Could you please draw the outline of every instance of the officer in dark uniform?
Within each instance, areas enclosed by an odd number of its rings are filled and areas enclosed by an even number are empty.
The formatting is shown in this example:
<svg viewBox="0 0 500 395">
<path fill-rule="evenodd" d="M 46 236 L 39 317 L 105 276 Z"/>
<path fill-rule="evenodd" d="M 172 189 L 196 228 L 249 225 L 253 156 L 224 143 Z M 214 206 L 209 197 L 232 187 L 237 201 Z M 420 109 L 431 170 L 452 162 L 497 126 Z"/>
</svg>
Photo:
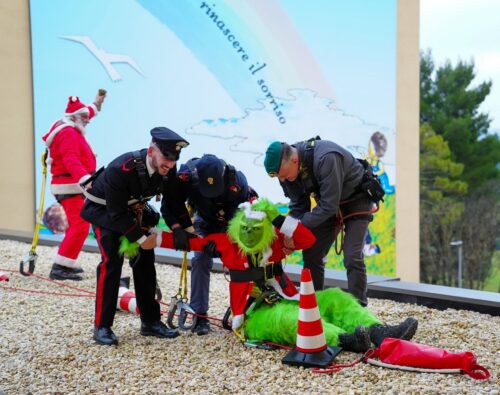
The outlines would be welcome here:
<svg viewBox="0 0 500 395">
<path fill-rule="evenodd" d="M 312 247 L 303 251 L 304 268 L 310 268 L 315 290 L 321 290 L 324 286 L 324 273 L 326 256 L 341 228 L 345 230 L 343 245 L 344 263 L 347 273 L 349 292 L 355 296 L 363 306 L 367 306 L 367 278 L 363 252 L 364 240 L 368 225 L 372 218 L 371 212 L 373 204 L 382 198 L 381 186 L 371 172 L 368 163 L 358 160 L 345 149 L 333 142 L 317 138 L 291 145 L 276 141 L 268 146 L 264 163 L 266 170 L 271 177 L 278 177 L 285 194 L 290 200 L 289 210 L 291 216 L 301 219 L 302 224 L 310 228 L 318 240 Z M 317 205 L 311 210 L 311 195 L 315 198 Z M 344 217 L 345 221 L 339 221 Z"/>
<path fill-rule="evenodd" d="M 228 223 L 235 213 L 241 203 L 252 200 L 258 197 L 255 191 L 248 185 L 245 175 L 215 155 L 206 154 L 201 158 L 194 158 L 179 167 L 176 188 L 167 190 L 167 198 L 162 201 L 162 213 L 168 225 L 173 229 L 180 227 L 190 231 L 195 231 L 196 235 L 204 236 L 215 233 L 221 233 L 226 232 Z M 191 308 L 200 315 L 207 315 L 209 300 L 210 271 L 213 265 L 212 252 L 196 252 L 192 260 L 191 279 Z M 200 336 L 209 333 L 209 321 L 205 318 L 199 316 L 192 331 Z M 181 210 L 176 210 L 175 205 L 181 200 L 187 202 L 194 215 L 194 229 L 191 217 L 176 215 Z"/>
<path fill-rule="evenodd" d="M 146 202 L 154 196 L 165 198 L 165 192 L 175 177 L 176 165 L 181 149 L 187 146 L 188 142 L 174 132 L 165 127 L 157 127 L 151 130 L 152 141 L 148 149 L 126 153 L 116 158 L 92 180 L 92 186 L 85 191 L 86 200 L 80 216 L 92 224 L 103 260 L 97 266 L 97 287 L 96 294 L 94 339 L 98 344 L 111 345 L 119 342 L 111 329 L 116 311 L 120 278 L 124 257 L 119 253 L 120 237 L 124 236 L 131 242 L 138 242 L 140 246 L 138 257 L 131 261 L 137 302 L 141 317 L 141 334 L 145 336 L 154 336 L 162 338 L 175 338 L 179 332 L 170 329 L 160 321 L 160 305 L 155 299 L 156 279 L 154 247 L 156 246 L 156 236 L 148 234 L 148 228 L 155 226 L 159 219 L 159 214 Z M 176 248 L 184 250 L 189 248 L 188 236 L 181 227 L 174 233 Z M 182 210 L 183 204 L 173 206 Z M 176 214 L 182 217 L 183 211 Z"/>
</svg>

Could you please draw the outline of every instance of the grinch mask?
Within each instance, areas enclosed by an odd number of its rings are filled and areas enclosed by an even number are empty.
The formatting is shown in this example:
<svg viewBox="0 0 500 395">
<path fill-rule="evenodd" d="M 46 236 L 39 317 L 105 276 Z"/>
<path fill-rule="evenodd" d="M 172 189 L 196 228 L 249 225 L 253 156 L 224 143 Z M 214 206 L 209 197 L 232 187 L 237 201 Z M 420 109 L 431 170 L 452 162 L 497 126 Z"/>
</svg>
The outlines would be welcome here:
<svg viewBox="0 0 500 395">
<path fill-rule="evenodd" d="M 273 203 L 266 199 L 260 199 L 252 204 L 248 203 L 243 203 L 229 224 L 228 230 L 228 234 L 231 240 L 237 244 L 242 252 L 246 254 L 253 254 L 261 252 L 270 246 L 273 240 L 277 237 L 272 223 L 269 217 L 275 213 L 276 208 Z"/>
<path fill-rule="evenodd" d="M 239 234 L 239 242 L 244 245 L 248 248 L 253 248 L 259 243 L 262 238 L 264 231 L 264 224 L 260 221 L 252 219 L 243 219 L 240 225 Z"/>
</svg>

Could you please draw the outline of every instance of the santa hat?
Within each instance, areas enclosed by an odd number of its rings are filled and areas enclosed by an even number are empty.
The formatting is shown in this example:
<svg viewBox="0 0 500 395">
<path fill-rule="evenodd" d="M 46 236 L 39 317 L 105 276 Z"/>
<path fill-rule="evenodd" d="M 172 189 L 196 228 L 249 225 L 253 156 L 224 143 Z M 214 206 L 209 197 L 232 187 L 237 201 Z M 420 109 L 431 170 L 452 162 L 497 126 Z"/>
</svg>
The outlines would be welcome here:
<svg viewBox="0 0 500 395">
<path fill-rule="evenodd" d="M 65 113 L 66 116 L 70 116 L 83 113 L 89 113 L 89 109 L 84 104 L 80 102 L 79 98 L 76 96 L 70 96 L 68 102 Z"/>
</svg>

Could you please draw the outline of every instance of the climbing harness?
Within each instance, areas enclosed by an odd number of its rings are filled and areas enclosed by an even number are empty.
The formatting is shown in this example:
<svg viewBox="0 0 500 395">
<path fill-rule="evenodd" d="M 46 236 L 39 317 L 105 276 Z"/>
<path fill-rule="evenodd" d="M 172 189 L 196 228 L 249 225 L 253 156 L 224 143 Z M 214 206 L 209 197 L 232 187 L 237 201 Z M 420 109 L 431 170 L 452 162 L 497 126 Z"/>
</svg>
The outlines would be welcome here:
<svg viewBox="0 0 500 395">
<path fill-rule="evenodd" d="M 339 230 L 335 237 L 334 244 L 335 252 L 338 256 L 343 252 L 344 239 L 344 235 L 345 233 L 344 228 L 344 224 L 347 219 L 357 216 L 364 216 L 368 217 L 380 210 L 379 209 L 379 205 L 375 203 L 369 211 L 365 211 L 353 212 L 348 214 L 344 216 L 340 208 L 337 211 L 336 222 L 335 228 Z M 344 201 L 339 203 L 340 205 L 348 203 L 350 201 Z M 340 237 L 340 243 L 339 240 L 339 235 Z"/>
<path fill-rule="evenodd" d="M 22 275 L 28 276 L 34 273 L 35 268 L 35 264 L 38 257 L 36 253 L 36 249 L 38 242 L 43 212 L 44 204 L 45 193 L 47 174 L 47 163 L 48 151 L 49 150 L 45 149 L 41 157 L 42 161 L 42 174 L 43 174 L 41 187 L 40 192 L 40 196 L 39 207 L 37 215 L 33 239 L 31 249 L 29 253 L 20 261 L 20 265 L 19 270 Z M 27 271 L 25 271 L 25 265 L 29 266 L 28 267 Z"/>
<path fill-rule="evenodd" d="M 187 272 L 187 252 L 184 250 L 180 276 L 179 287 L 177 292 L 170 300 L 170 304 L 167 315 L 167 324 L 170 328 L 174 329 L 178 328 L 185 331 L 189 330 L 195 326 L 199 316 L 193 311 L 188 303 Z M 177 327 L 174 323 L 174 317 L 178 311 L 178 320 Z M 186 323 L 188 319 L 188 314 L 192 317 L 190 325 Z"/>
</svg>

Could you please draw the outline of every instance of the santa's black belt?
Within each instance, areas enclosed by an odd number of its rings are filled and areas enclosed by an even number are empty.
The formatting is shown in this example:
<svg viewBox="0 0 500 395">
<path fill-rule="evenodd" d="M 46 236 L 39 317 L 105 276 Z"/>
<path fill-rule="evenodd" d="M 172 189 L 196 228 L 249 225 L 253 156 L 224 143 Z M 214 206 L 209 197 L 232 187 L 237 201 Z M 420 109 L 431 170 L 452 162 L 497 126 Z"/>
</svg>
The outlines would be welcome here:
<svg viewBox="0 0 500 395">
<path fill-rule="evenodd" d="M 231 281 L 238 282 L 258 282 L 263 281 L 269 278 L 273 278 L 276 276 L 283 274 L 283 268 L 281 263 L 276 263 L 272 264 L 269 264 L 264 267 L 252 268 L 245 270 L 229 270 Z"/>
</svg>

